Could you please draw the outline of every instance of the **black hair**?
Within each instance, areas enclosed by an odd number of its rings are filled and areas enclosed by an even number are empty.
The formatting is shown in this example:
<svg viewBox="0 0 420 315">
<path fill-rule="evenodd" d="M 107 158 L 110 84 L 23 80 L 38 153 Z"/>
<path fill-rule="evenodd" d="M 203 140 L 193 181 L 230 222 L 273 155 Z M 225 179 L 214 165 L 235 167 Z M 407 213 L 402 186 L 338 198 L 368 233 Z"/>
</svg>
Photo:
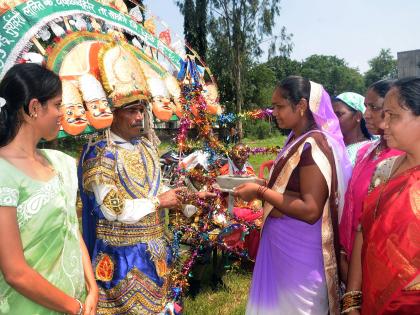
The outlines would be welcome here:
<svg viewBox="0 0 420 315">
<path fill-rule="evenodd" d="M 420 116 L 420 77 L 408 77 L 397 80 L 394 84 L 394 88 L 395 86 L 398 90 L 399 94 L 399 102 L 401 106 L 408 109 L 416 116 Z"/>
<path fill-rule="evenodd" d="M 310 81 L 306 78 L 299 76 L 289 76 L 281 81 L 277 86 L 281 93 L 282 97 L 288 100 L 292 103 L 292 107 L 296 106 L 302 98 L 306 99 L 309 104 L 310 96 L 310 92 L 311 88 Z"/>
<path fill-rule="evenodd" d="M 368 89 L 372 89 L 377 94 L 381 97 L 384 98 L 387 92 L 388 92 L 395 82 L 395 80 L 387 79 L 383 79 L 385 80 L 382 80 L 375 82 L 368 87 Z"/>
<path fill-rule="evenodd" d="M 0 148 L 11 142 L 15 137 L 23 121 L 23 111 L 29 116 L 29 104 L 32 99 L 37 99 L 43 107 L 48 100 L 55 97 L 61 93 L 61 82 L 59 76 L 53 72 L 37 64 L 31 63 L 25 63 L 21 64 L 17 64 L 10 68 L 0 82 L 0 97 L 5 99 L 6 105 L 1 108 L 0 115 Z"/>
<path fill-rule="evenodd" d="M 364 118 L 362 118 L 360 123 L 360 127 L 363 134 L 367 139 L 371 140 L 373 139 L 373 135 L 369 132 L 366 126 L 366 123 Z"/>
<path fill-rule="evenodd" d="M 367 129 L 365 120 L 362 115 L 362 117 L 360 122 L 360 126 L 363 136 L 364 134 L 364 137 L 370 140 L 374 137 L 372 135 Z M 342 103 L 354 114 L 358 112 L 359 111 L 350 106 L 345 102 L 339 98 L 335 97 L 331 99 L 332 103 L 340 102 Z"/>
</svg>

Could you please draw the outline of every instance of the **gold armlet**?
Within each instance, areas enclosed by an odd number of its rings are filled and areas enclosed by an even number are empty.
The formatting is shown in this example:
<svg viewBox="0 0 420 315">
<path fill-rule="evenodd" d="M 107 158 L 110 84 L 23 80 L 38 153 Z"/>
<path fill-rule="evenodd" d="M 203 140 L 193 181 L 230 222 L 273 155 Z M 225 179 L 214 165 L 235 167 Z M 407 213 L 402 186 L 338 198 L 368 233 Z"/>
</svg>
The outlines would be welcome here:
<svg viewBox="0 0 420 315">
<path fill-rule="evenodd" d="M 116 215 L 120 215 L 122 213 L 124 206 L 124 200 L 117 191 L 116 191 L 112 189 L 106 196 L 103 201 L 103 205 L 106 206 L 109 210 L 113 211 Z"/>
</svg>

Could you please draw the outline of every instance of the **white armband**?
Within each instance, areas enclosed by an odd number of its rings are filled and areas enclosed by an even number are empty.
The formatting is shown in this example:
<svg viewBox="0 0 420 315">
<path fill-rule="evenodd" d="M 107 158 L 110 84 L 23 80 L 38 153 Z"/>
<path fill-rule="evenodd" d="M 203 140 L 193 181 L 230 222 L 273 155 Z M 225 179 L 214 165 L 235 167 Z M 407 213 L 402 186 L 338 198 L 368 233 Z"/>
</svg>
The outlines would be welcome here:
<svg viewBox="0 0 420 315">
<path fill-rule="evenodd" d="M 97 202 L 100 206 L 101 211 L 106 219 L 110 221 L 119 221 L 128 224 L 133 224 L 137 222 L 147 215 L 155 211 L 156 211 L 156 205 L 153 200 L 144 198 L 140 199 L 131 199 L 133 200 L 125 199 L 123 200 L 124 204 L 122 209 L 120 213 L 117 213 L 103 204 L 104 199 L 111 190 L 117 190 L 117 188 L 113 186 L 107 185 L 102 185 L 92 184 L 92 189 L 94 193 Z"/>
</svg>

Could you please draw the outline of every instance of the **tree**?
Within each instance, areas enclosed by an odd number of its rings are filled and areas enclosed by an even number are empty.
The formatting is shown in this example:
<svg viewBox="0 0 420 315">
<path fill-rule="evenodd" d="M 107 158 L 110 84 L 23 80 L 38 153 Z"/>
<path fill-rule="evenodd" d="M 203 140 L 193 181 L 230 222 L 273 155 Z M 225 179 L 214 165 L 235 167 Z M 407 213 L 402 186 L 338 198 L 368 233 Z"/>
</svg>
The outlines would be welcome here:
<svg viewBox="0 0 420 315">
<path fill-rule="evenodd" d="M 247 81 L 246 88 L 244 92 L 244 109 L 247 109 L 271 106 L 271 100 L 273 91 L 275 87 L 276 79 L 275 73 L 273 71 L 267 64 L 258 64 L 251 68 L 247 76 Z"/>
<path fill-rule="evenodd" d="M 185 35 L 192 33 L 197 35 L 199 26 L 205 25 L 209 36 L 205 36 L 201 31 L 200 39 L 208 39 L 207 56 L 207 63 L 217 78 L 221 101 L 225 104 L 228 110 L 241 113 L 244 102 L 244 87 L 249 82 L 247 75 L 252 74 L 249 70 L 255 63 L 255 59 L 261 56 L 263 52 L 260 44 L 269 41 L 268 57 L 272 57 L 278 54 L 288 57 L 292 49 L 291 38 L 292 34 L 288 34 L 283 26 L 278 33 L 274 33 L 275 18 L 280 15 L 280 0 L 174 0 L 184 16 L 184 20 L 188 20 L 184 26 Z M 191 12 L 196 12 L 200 9 L 206 8 L 206 13 L 199 13 L 192 15 Z M 242 136 L 242 127 L 240 121 L 237 126 Z M 199 45 L 192 45 L 196 50 Z M 206 23 L 203 21 L 206 15 Z"/>
<path fill-rule="evenodd" d="M 365 74 L 365 82 L 367 87 L 373 83 L 379 80 L 386 79 L 397 79 L 397 60 L 393 58 L 392 54 L 390 49 L 381 49 L 381 50 L 378 56 L 373 58 L 368 61 L 370 68 Z"/>
<path fill-rule="evenodd" d="M 273 36 L 273 28 L 275 24 L 275 19 L 280 13 L 280 0 L 209 0 L 210 8 L 210 19 L 209 28 L 211 57 L 209 53 L 209 63 L 211 67 L 220 79 L 228 81 L 221 86 L 230 88 L 233 90 L 223 92 L 224 96 L 229 95 L 234 103 L 235 113 L 241 113 L 244 102 L 244 87 L 247 82 L 246 77 L 249 68 L 252 66 L 254 58 L 260 56 L 263 52 L 261 47 L 261 43 L 271 37 L 273 41 L 271 48 L 272 51 L 278 36 Z M 280 33 L 280 40 L 289 40 L 282 28 L 283 37 Z M 238 125 L 239 134 L 242 135 L 242 125 L 239 120 Z M 281 45 L 283 50 L 290 46 Z M 221 69 L 221 73 L 215 71 Z"/>
<path fill-rule="evenodd" d="M 322 84 L 330 95 L 335 95 L 347 91 L 357 92 L 358 93 L 363 94 L 365 89 L 363 76 L 359 73 L 358 69 L 351 68 L 347 65 L 346 61 L 335 56 L 316 55 L 312 55 L 305 60 L 302 64 L 301 75 L 311 80 Z"/>
<path fill-rule="evenodd" d="M 293 60 L 286 56 L 278 56 L 271 58 L 265 64 L 272 70 L 275 75 L 276 81 L 279 82 L 288 76 L 293 75 L 301 75 L 302 69 L 302 63 L 298 61 Z"/>
<path fill-rule="evenodd" d="M 201 58 L 206 59 L 207 49 L 207 18 L 208 0 L 177 0 L 176 3 L 184 17 L 184 34 L 185 40 L 189 47 L 191 47 Z"/>
</svg>

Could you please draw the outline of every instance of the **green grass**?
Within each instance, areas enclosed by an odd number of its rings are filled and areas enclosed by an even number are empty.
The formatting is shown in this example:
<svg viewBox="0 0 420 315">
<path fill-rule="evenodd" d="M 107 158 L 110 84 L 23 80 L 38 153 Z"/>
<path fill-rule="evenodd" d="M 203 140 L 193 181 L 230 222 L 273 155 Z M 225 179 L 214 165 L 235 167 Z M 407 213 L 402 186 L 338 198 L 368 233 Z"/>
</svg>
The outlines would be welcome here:
<svg viewBox="0 0 420 315">
<path fill-rule="evenodd" d="M 277 136 L 279 137 L 274 137 L 261 140 L 249 139 L 246 138 L 242 141 L 252 148 L 256 148 L 257 147 L 261 148 L 266 147 L 270 147 L 283 146 L 285 138 L 284 136 Z M 275 159 L 276 154 L 256 154 L 249 157 L 249 162 L 253 167 L 257 175 L 261 164 L 265 161 Z"/>
<path fill-rule="evenodd" d="M 219 286 L 217 289 L 213 290 L 209 286 L 202 289 L 198 295 L 194 299 L 190 297 L 186 297 L 184 301 L 184 315 L 243 315 L 245 312 L 248 296 L 249 287 L 252 274 L 249 272 L 238 270 L 233 271 L 229 271 L 222 277 L 223 285 Z"/>
</svg>

